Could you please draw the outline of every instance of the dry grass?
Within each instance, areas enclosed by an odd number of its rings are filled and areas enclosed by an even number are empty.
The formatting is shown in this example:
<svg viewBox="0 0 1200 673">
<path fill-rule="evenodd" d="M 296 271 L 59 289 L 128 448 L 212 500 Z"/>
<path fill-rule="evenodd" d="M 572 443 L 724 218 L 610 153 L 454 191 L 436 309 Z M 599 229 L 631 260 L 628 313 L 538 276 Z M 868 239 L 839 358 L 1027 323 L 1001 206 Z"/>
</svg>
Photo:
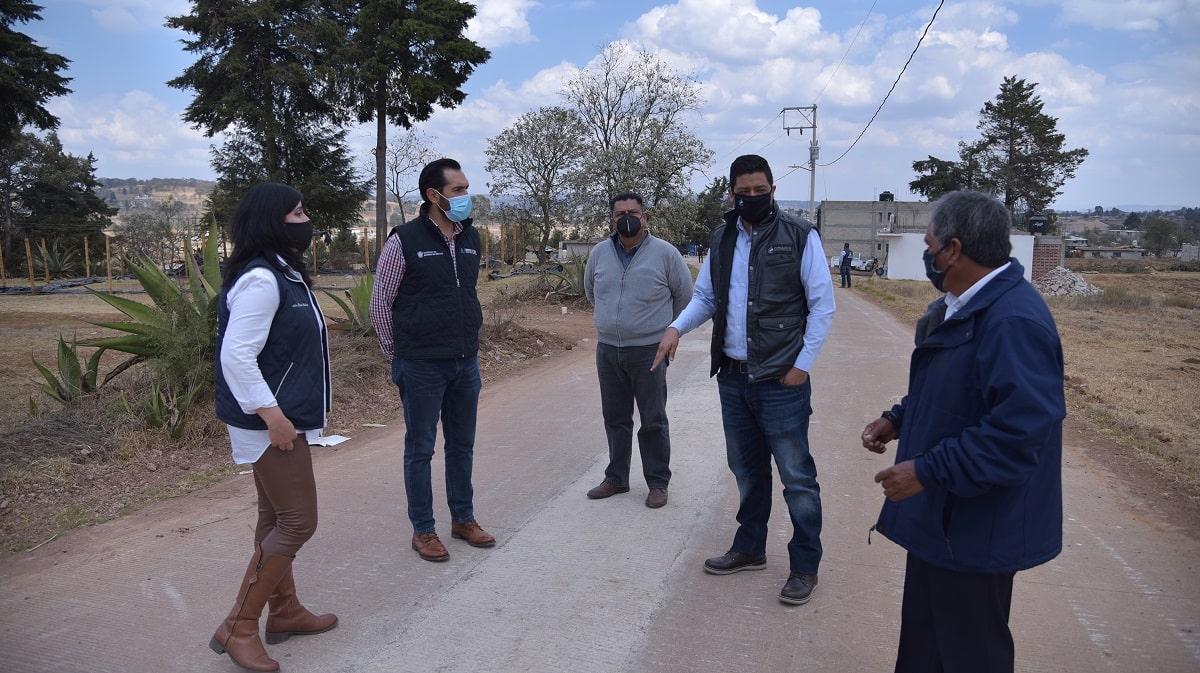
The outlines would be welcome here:
<svg viewBox="0 0 1200 673">
<path fill-rule="evenodd" d="M 1103 260 L 1080 260 L 1089 269 L 1104 269 L 1085 273 L 1085 279 L 1106 291 L 1095 297 L 1047 297 L 1063 342 L 1069 413 L 1092 424 L 1120 443 L 1134 448 L 1167 479 L 1195 491 L 1200 490 L 1200 445 L 1193 430 L 1200 422 L 1200 407 L 1194 402 L 1200 395 L 1200 315 L 1200 274 L 1161 270 L 1167 267 L 1130 263 L 1100 265 Z M 928 282 L 894 281 L 872 278 L 855 284 L 854 288 L 875 298 L 905 323 L 915 324 L 928 303 L 940 296 Z"/>
<path fill-rule="evenodd" d="M 29 548 L 72 528 L 103 522 L 159 500 L 182 495 L 225 478 L 237 470 L 230 462 L 225 426 L 214 418 L 211 398 L 194 402 L 181 437 L 171 441 L 163 431 L 147 428 L 124 410 L 125 402 L 134 403 L 149 386 L 144 373 L 134 367 L 97 393 L 63 407 L 41 393 L 42 380 L 30 361 L 35 357 L 53 370 L 57 336 L 88 338 L 103 332 L 88 322 L 125 320 L 102 301 L 83 292 L 31 296 L 0 296 L 0 377 L 8 390 L 0 401 L 0 509 L 0 555 Z M 481 340 L 480 361 L 485 383 L 499 380 L 536 359 L 575 346 L 579 332 L 553 333 L 524 326 L 529 323 L 553 327 L 564 307 L 545 303 L 541 277 L 531 275 L 481 283 L 480 295 L 487 305 L 497 298 L 504 309 L 485 308 L 489 321 Z M 388 363 L 373 338 L 359 338 L 337 331 L 330 333 L 334 396 L 327 432 L 353 437 L 367 425 L 391 422 L 401 411 Z M 352 276 L 321 275 L 317 288 L 336 292 L 353 284 Z M 109 369 L 126 356 L 106 353 L 101 370 Z M 117 281 L 114 290 L 131 293 L 138 285 L 132 281 Z M 331 318 L 343 317 L 332 301 L 321 305 Z M 34 418 L 28 409 L 33 398 L 41 413 Z M 107 292 L 106 282 L 96 287 Z"/>
</svg>

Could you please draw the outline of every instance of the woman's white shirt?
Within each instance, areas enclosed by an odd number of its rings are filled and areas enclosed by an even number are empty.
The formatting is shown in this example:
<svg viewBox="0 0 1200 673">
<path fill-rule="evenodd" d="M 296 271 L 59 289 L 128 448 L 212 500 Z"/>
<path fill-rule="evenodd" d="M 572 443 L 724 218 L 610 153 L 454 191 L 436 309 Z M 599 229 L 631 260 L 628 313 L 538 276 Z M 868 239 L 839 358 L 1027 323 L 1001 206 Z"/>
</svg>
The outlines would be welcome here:
<svg viewBox="0 0 1200 673">
<path fill-rule="evenodd" d="M 241 275 L 227 294 L 226 301 L 230 314 L 222 343 L 220 364 L 228 387 L 244 413 L 253 414 L 259 409 L 277 406 L 277 402 L 258 366 L 258 357 L 265 345 L 274 316 L 279 307 L 280 292 L 275 275 L 268 269 L 255 267 Z M 240 428 L 227 424 L 234 462 L 238 464 L 255 463 L 270 446 L 269 431 Z M 310 444 L 320 438 L 323 429 L 313 429 L 305 433 Z M 311 303 L 318 322 L 323 320 L 315 301 Z M 299 283 L 300 277 L 289 271 Z"/>
</svg>

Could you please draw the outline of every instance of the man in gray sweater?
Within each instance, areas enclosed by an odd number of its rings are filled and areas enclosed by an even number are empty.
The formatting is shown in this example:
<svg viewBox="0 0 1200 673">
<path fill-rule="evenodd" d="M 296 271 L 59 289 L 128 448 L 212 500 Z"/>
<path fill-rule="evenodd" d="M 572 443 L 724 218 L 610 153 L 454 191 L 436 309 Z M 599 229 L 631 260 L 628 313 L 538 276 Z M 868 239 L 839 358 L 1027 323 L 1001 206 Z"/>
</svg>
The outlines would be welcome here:
<svg viewBox="0 0 1200 673">
<path fill-rule="evenodd" d="M 667 396 L 666 367 L 651 371 L 661 334 L 690 301 L 692 294 L 691 274 L 679 251 L 673 245 L 649 234 L 642 196 L 626 191 L 610 199 L 612 236 L 593 248 L 585 268 L 585 293 L 594 308 L 594 321 L 597 331 L 597 368 L 610 460 L 602 483 L 587 493 L 588 498 L 600 499 L 628 491 L 633 432 L 633 409 L 635 401 L 640 415 L 638 439 L 643 471 L 649 490 L 645 505 L 654 509 L 666 505 L 669 477 L 670 440 L 666 407 Z"/>
</svg>

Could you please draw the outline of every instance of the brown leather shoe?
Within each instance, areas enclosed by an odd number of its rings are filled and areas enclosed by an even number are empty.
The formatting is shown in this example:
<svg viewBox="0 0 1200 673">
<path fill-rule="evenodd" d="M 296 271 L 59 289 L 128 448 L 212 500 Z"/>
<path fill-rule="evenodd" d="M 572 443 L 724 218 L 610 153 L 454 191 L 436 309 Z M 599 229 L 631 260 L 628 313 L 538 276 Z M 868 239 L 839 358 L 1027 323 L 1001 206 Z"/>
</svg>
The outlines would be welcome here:
<svg viewBox="0 0 1200 673">
<path fill-rule="evenodd" d="M 650 489 L 645 501 L 645 505 L 650 508 L 659 508 L 667 504 L 668 498 L 667 489 L 665 488 L 652 488 Z"/>
<path fill-rule="evenodd" d="M 630 488 L 627 486 L 620 486 L 604 480 L 601 484 L 587 492 L 588 499 L 601 499 L 610 497 L 616 494 L 629 492 Z"/>
<path fill-rule="evenodd" d="M 495 543 L 495 538 L 483 530 L 474 519 L 460 524 L 452 524 L 451 530 L 451 534 L 453 538 L 466 540 L 469 545 L 476 547 L 492 547 Z"/>
<path fill-rule="evenodd" d="M 412 541 L 412 547 L 419 555 L 424 560 L 435 562 L 441 562 L 449 559 L 449 554 L 445 547 L 438 537 L 436 531 L 432 531 L 419 534 L 414 534 Z"/>
</svg>

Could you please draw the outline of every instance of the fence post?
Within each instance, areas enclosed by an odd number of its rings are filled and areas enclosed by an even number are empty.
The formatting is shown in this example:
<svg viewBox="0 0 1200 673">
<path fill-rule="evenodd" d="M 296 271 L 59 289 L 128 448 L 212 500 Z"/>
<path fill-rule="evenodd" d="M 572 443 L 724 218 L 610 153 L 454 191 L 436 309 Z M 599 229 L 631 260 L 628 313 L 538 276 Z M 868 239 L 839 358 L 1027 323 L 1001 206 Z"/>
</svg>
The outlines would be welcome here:
<svg viewBox="0 0 1200 673">
<path fill-rule="evenodd" d="M 85 263 L 84 276 L 89 278 L 91 269 L 90 263 L 90 259 L 88 237 L 85 236 L 83 240 L 84 244 L 85 259 Z"/>
<path fill-rule="evenodd" d="M 29 240 L 26 236 L 25 241 L 25 246 L 27 257 L 27 264 L 29 276 L 31 295 L 36 295 L 36 281 L 33 267 L 31 247 Z"/>
<path fill-rule="evenodd" d="M 43 255 L 44 275 L 45 282 L 49 285 L 50 281 L 49 266 L 48 254 L 44 238 L 40 238 L 40 247 Z"/>
</svg>

